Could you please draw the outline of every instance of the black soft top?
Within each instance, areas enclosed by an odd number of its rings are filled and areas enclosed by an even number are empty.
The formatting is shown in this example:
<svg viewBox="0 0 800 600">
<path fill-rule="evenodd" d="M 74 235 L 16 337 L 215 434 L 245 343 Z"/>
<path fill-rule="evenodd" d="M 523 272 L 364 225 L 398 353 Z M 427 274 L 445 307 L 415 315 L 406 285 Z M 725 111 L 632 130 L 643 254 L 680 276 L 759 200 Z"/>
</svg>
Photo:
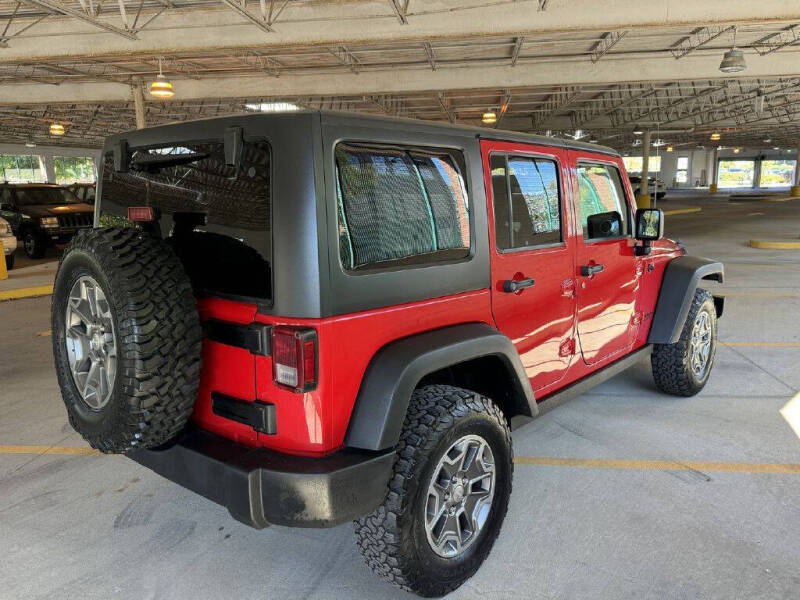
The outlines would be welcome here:
<svg viewBox="0 0 800 600">
<path fill-rule="evenodd" d="M 159 132 L 167 132 L 176 128 L 188 129 L 194 126 L 203 129 L 216 122 L 229 122 L 233 119 L 242 122 L 249 122 L 295 120 L 299 116 L 318 115 L 323 122 L 333 122 L 357 124 L 363 127 L 372 123 L 383 129 L 395 127 L 405 132 L 414 131 L 432 133 L 439 130 L 444 134 L 472 135 L 480 139 L 516 142 L 561 148 L 592 151 L 619 157 L 618 151 L 605 146 L 558 138 L 498 129 L 454 124 L 416 119 L 351 112 L 311 110 L 300 110 L 280 113 L 244 113 L 165 125 L 113 135 L 106 139 L 107 148 L 120 139 L 147 139 L 146 144 L 159 139 Z"/>
</svg>

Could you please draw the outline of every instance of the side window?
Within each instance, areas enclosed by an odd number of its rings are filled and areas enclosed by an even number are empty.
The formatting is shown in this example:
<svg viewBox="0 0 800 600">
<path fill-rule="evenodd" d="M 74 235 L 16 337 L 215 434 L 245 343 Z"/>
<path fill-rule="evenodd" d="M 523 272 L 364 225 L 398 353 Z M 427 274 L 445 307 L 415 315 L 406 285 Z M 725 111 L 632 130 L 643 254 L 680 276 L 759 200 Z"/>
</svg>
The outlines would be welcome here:
<svg viewBox="0 0 800 600">
<path fill-rule="evenodd" d="M 468 257 L 470 249 L 470 229 L 467 193 L 456 159 L 461 157 L 455 153 L 409 148 L 341 143 L 335 149 L 340 256 L 346 270 L 425 264 Z"/>
<path fill-rule="evenodd" d="M 561 208 L 557 162 L 547 159 L 510 155 L 492 154 L 490 158 L 496 243 L 498 250 L 510 250 L 554 244 L 562 241 Z"/>
<path fill-rule="evenodd" d="M 577 170 L 581 219 L 584 238 L 588 240 L 613 238 L 627 236 L 630 231 L 629 223 L 630 216 L 618 169 L 612 166 L 595 164 L 579 164 Z"/>
</svg>

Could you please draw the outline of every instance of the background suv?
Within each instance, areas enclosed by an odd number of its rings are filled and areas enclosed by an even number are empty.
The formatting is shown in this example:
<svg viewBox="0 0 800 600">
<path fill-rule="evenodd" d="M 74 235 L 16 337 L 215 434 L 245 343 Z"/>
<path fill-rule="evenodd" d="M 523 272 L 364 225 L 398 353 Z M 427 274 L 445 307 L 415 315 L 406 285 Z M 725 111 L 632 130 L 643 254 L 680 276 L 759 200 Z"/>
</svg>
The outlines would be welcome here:
<svg viewBox="0 0 800 600">
<path fill-rule="evenodd" d="M 0 185 L 0 215 L 9 222 L 15 235 L 19 238 L 27 255 L 32 258 L 42 258 L 50 242 L 64 242 L 69 240 L 78 230 L 91 227 L 93 222 L 93 207 L 91 203 L 81 201 L 68 188 L 53 184 L 6 184 Z"/>
</svg>

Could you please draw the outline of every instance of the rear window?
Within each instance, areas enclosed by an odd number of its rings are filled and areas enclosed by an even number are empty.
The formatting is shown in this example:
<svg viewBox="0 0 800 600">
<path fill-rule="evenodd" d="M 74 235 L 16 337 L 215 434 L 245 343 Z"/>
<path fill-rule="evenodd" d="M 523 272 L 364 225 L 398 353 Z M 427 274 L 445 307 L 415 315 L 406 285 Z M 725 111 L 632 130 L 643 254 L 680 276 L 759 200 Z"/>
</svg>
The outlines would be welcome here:
<svg viewBox="0 0 800 600">
<path fill-rule="evenodd" d="M 148 206 L 156 208 L 157 224 L 143 225 L 172 244 L 188 273 L 197 292 L 271 299 L 270 148 L 266 141 L 249 141 L 245 143 L 241 165 L 237 167 L 226 165 L 223 141 L 163 145 L 133 150 L 127 172 L 115 172 L 113 151 L 104 157 L 100 226 L 141 226 L 127 221 L 127 207 Z"/>
<path fill-rule="evenodd" d="M 346 270 L 408 266 L 463 259 L 469 256 L 471 239 L 468 196 L 459 165 L 463 165 L 463 156 L 458 152 L 418 148 L 340 143 L 336 148 L 338 218 L 341 261 Z"/>
</svg>

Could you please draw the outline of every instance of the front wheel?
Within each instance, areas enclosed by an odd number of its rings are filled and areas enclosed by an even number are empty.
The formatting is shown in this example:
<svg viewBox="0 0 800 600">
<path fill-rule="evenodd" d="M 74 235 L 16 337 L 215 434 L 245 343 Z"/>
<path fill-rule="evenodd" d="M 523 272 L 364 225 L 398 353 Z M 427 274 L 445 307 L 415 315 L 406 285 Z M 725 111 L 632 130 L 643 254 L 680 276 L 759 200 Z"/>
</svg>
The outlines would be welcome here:
<svg viewBox="0 0 800 600">
<path fill-rule="evenodd" d="M 23 234 L 22 240 L 25 253 L 31 258 L 34 259 L 42 258 L 46 252 L 47 242 L 45 236 L 33 229 L 27 229 Z"/>
<path fill-rule="evenodd" d="M 672 344 L 655 344 L 651 358 L 652 370 L 656 385 L 663 392 L 679 396 L 692 396 L 701 391 L 707 382 L 714 362 L 717 340 L 717 331 L 716 310 L 711 293 L 702 288 L 696 291 L 679 340 Z"/>
<path fill-rule="evenodd" d="M 374 513 L 355 522 L 357 542 L 368 565 L 381 577 L 407 590 L 426 597 L 438 597 L 453 591 L 474 574 L 488 555 L 499 532 L 506 513 L 512 485 L 513 457 L 509 428 L 501 411 L 490 399 L 464 389 L 442 385 L 433 385 L 418 389 L 413 394 L 397 451 L 394 472 L 385 501 Z"/>
</svg>

